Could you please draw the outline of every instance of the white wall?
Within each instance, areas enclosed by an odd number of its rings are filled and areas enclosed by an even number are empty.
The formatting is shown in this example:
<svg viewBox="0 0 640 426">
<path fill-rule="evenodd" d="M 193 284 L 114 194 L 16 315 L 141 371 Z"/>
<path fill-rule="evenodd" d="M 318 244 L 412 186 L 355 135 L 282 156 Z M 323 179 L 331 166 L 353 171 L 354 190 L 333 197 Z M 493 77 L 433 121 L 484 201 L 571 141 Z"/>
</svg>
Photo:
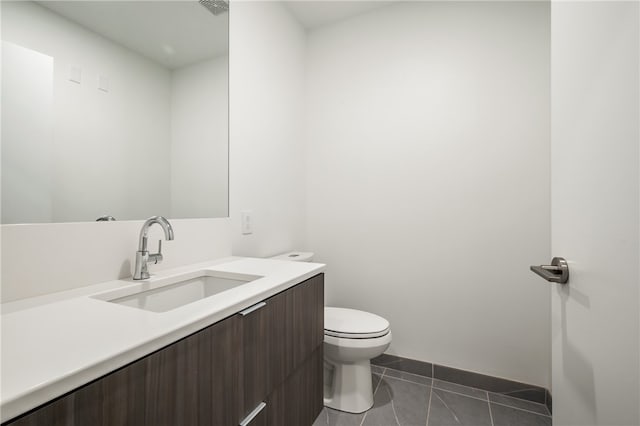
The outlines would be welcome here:
<svg viewBox="0 0 640 426">
<path fill-rule="evenodd" d="M 53 123 L 52 111 L 53 99 L 53 58 L 27 48 L 2 41 L 2 141 L 13 140 L 21 143 L 2 143 L 2 190 L 1 219 L 8 224 L 26 220 L 30 222 L 46 222 L 52 218 L 51 182 L 53 175 L 52 153 Z"/>
<path fill-rule="evenodd" d="M 636 1 L 582 2 L 553 1 L 552 7 L 552 250 L 568 259 L 571 274 L 568 286 L 554 286 L 552 293 L 552 340 L 554 425 L 640 425 L 639 403 L 640 399 L 640 270 L 640 197 L 640 3 Z"/>
<path fill-rule="evenodd" d="M 54 190 L 51 195 L 52 216 L 48 221 L 56 222 L 85 221 L 107 214 L 123 219 L 149 216 L 151 211 L 168 216 L 170 207 L 169 193 L 170 181 L 167 171 L 170 167 L 170 72 L 161 66 L 82 27 L 32 2 L 2 2 L 2 39 L 54 58 L 53 97 L 52 177 Z M 69 81 L 69 69 L 72 65 L 82 68 L 82 80 L 80 84 Z M 105 92 L 97 89 L 98 74 L 109 77 L 109 91 Z M 3 144 L 20 143 L 4 139 Z M 30 119 L 22 118 L 22 125 Z M 24 219 L 12 223 L 23 223 Z"/>
<path fill-rule="evenodd" d="M 228 88 L 228 58 L 226 55 L 174 70 L 171 75 L 171 217 L 223 217 L 228 216 Z"/>
<path fill-rule="evenodd" d="M 326 291 L 327 304 L 364 309 L 389 319 L 395 337 L 388 353 L 549 387 L 550 368 L 549 287 L 529 271 L 529 265 L 550 261 L 549 176 L 549 5 L 542 2 L 409 2 L 385 7 L 310 33 L 308 40 L 307 95 L 308 247 L 317 253 L 317 260 L 328 264 Z"/>
<path fill-rule="evenodd" d="M 297 248 L 304 248 L 305 186 L 304 144 L 302 139 L 305 44 L 305 34 L 302 28 L 283 5 L 275 2 L 235 2 L 230 13 L 230 172 L 230 213 L 234 230 L 233 250 L 236 255 L 266 256 Z M 252 210 L 254 230 L 252 235 L 240 235 L 240 210 Z"/>
<path fill-rule="evenodd" d="M 44 224 L 4 225 L 0 226 L 1 248 L 1 303 L 82 287 L 121 278 L 131 277 L 134 266 L 139 234 L 143 221 L 124 221 L 120 222 L 99 222 Z M 150 267 L 151 272 L 231 256 L 231 229 L 229 218 L 214 219 L 181 219 L 171 220 L 175 236 L 174 241 L 163 241 L 164 262 Z M 153 225 L 149 233 L 150 247 L 155 251 L 156 241 L 164 238 L 161 228 Z"/>
</svg>

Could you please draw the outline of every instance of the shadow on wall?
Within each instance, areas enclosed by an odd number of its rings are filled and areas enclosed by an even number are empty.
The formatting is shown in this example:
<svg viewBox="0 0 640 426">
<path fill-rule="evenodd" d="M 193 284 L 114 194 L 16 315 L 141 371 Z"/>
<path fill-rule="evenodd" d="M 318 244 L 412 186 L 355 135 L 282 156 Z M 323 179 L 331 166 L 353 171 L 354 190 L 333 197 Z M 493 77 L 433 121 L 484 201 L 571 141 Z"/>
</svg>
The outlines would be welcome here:
<svg viewBox="0 0 640 426">
<path fill-rule="evenodd" d="M 579 351 L 578 347 L 572 344 L 569 337 L 567 320 L 566 305 L 570 298 L 581 305 L 588 311 L 591 307 L 590 298 L 585 294 L 566 285 L 558 289 L 562 302 L 561 321 L 562 343 L 562 357 L 563 369 L 565 378 L 577 392 L 577 393 L 583 401 L 582 407 L 590 411 L 585 418 L 597 419 L 597 413 L 595 391 L 594 373 L 592 363 Z"/>
<path fill-rule="evenodd" d="M 132 276 L 133 272 L 132 268 L 131 261 L 130 259 L 126 259 L 122 264 L 120 268 L 119 275 L 118 274 L 119 279 L 130 277 Z"/>
</svg>

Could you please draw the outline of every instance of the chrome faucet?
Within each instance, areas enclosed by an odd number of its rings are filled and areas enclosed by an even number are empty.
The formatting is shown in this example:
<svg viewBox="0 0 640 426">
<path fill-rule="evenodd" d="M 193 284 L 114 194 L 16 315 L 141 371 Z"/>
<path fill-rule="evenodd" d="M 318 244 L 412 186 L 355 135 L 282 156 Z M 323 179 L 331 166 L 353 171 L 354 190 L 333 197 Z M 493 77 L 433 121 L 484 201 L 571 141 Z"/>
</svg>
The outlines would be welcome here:
<svg viewBox="0 0 640 426">
<path fill-rule="evenodd" d="M 158 253 L 150 254 L 147 249 L 147 240 L 148 230 L 151 225 L 156 224 L 160 225 L 163 229 L 166 240 L 173 240 L 174 238 L 173 228 L 167 219 L 161 216 L 152 216 L 145 221 L 140 232 L 138 250 L 136 253 L 136 261 L 133 279 L 136 280 L 148 279 L 150 276 L 148 270 L 148 263 L 151 262 L 155 264 L 160 263 L 163 259 L 161 251 L 162 242 L 159 239 Z"/>
</svg>

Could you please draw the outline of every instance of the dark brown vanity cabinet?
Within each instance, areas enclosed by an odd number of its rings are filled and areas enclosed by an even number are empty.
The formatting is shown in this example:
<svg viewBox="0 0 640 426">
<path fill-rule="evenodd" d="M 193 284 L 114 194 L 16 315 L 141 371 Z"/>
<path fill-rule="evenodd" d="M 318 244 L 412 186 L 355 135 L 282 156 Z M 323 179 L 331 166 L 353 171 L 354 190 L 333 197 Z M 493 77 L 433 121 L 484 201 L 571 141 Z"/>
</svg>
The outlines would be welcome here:
<svg viewBox="0 0 640 426">
<path fill-rule="evenodd" d="M 243 413 L 246 417 L 263 402 L 267 402 L 265 409 L 268 413 L 279 410 L 286 400 L 277 395 L 269 400 L 272 393 L 286 392 L 282 389 L 295 387 L 294 384 L 299 383 L 299 389 L 291 390 L 286 408 L 293 411 L 310 402 L 309 410 L 316 412 L 310 424 L 322 408 L 322 363 L 313 360 L 319 355 L 321 359 L 324 334 L 324 296 L 323 275 L 321 274 L 247 309 L 240 313 L 243 339 Z M 313 393 L 315 401 L 303 401 L 309 394 L 302 387 L 304 381 L 304 386 L 317 386 L 319 394 Z M 317 382 L 303 380 L 293 381 L 297 377 L 315 376 L 306 370 L 318 368 Z M 279 421 L 272 421 L 265 424 L 280 425 L 305 425 L 299 422 L 283 423 Z M 270 413 L 267 418 L 281 418 Z"/>
<path fill-rule="evenodd" d="M 311 425 L 322 408 L 322 357 L 324 297 L 323 274 L 319 274 L 283 292 L 115 371 L 5 424 L 15 426 L 21 425 L 110 426 L 114 425 L 151 426 L 228 425 L 273 426 L 294 426 Z"/>
</svg>

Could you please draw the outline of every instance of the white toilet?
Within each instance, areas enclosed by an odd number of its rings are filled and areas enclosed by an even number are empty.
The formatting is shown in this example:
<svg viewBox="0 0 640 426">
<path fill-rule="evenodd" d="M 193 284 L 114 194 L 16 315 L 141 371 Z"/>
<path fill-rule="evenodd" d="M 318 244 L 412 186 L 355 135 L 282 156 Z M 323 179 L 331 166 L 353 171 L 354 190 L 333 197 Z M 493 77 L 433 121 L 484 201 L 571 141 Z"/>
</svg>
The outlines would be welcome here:
<svg viewBox="0 0 640 426">
<path fill-rule="evenodd" d="M 324 405 L 331 408 L 352 413 L 362 413 L 373 406 L 373 393 L 371 375 L 370 360 L 382 354 L 390 345 L 392 338 L 389 322 L 380 316 L 367 312 L 351 309 L 331 307 L 325 307 L 324 312 Z M 313 253 L 292 252 L 273 257 L 275 259 L 305 261 L 312 261 Z"/>
<path fill-rule="evenodd" d="M 339 410 L 354 413 L 364 412 L 373 406 L 373 395 L 370 360 L 382 354 L 390 345 L 392 337 L 388 321 L 377 315 L 358 310 L 332 307 L 325 307 L 324 355 L 325 359 L 325 376 L 324 405 Z"/>
</svg>

